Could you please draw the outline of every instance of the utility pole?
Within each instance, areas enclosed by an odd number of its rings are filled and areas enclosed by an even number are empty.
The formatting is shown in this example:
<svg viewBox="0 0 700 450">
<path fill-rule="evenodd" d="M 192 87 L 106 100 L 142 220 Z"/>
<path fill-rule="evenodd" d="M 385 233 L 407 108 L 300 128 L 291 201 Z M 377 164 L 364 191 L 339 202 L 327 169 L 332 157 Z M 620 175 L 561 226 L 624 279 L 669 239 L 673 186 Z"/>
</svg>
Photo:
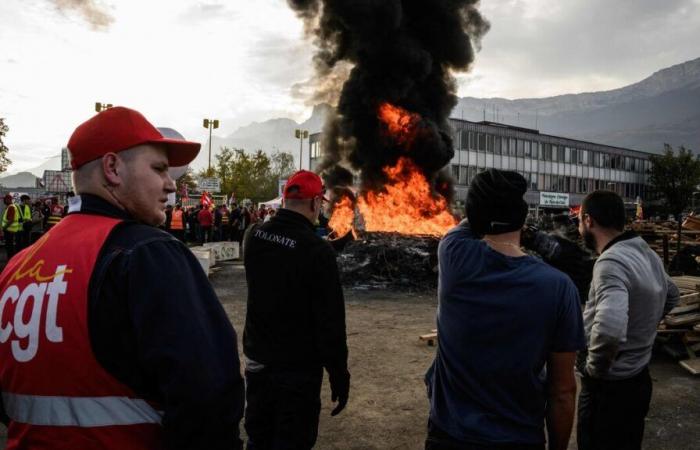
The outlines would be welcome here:
<svg viewBox="0 0 700 450">
<path fill-rule="evenodd" d="M 299 166 L 299 170 L 302 170 L 302 164 L 303 144 L 303 140 L 308 138 L 309 134 L 308 130 L 299 129 L 295 129 L 295 138 L 300 139 L 300 147 Z"/>
<path fill-rule="evenodd" d="M 203 127 L 209 129 L 209 143 L 208 166 L 208 172 L 212 171 L 211 170 L 211 152 L 212 130 L 217 129 L 219 126 L 219 119 L 203 119 Z"/>
</svg>

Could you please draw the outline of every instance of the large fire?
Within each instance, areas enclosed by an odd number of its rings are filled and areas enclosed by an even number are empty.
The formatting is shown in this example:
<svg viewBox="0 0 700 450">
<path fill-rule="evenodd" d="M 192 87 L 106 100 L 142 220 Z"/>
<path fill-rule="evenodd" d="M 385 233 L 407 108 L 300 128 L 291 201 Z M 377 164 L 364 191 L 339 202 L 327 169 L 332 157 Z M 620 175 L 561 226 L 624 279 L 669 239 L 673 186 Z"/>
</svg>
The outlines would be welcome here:
<svg viewBox="0 0 700 450">
<path fill-rule="evenodd" d="M 410 145 L 415 137 L 421 119 L 420 115 L 410 112 L 403 108 L 386 103 L 384 103 L 379 106 L 378 116 L 387 129 L 389 136 L 396 141 L 399 145 L 406 146 Z"/>
<path fill-rule="evenodd" d="M 357 221 L 355 207 L 360 215 L 365 231 L 374 232 L 396 232 L 401 234 L 442 236 L 458 222 L 450 212 L 446 199 L 433 191 L 427 179 L 408 156 L 400 157 L 394 166 L 385 167 L 384 172 L 388 180 L 384 186 L 384 190 L 379 192 L 370 191 L 359 195 L 354 205 L 351 197 L 343 197 L 335 204 L 329 225 L 340 237 L 353 230 Z M 404 109 L 385 103 L 379 107 L 378 116 L 385 125 L 390 136 L 400 145 L 409 145 L 419 130 L 420 116 Z"/>
</svg>

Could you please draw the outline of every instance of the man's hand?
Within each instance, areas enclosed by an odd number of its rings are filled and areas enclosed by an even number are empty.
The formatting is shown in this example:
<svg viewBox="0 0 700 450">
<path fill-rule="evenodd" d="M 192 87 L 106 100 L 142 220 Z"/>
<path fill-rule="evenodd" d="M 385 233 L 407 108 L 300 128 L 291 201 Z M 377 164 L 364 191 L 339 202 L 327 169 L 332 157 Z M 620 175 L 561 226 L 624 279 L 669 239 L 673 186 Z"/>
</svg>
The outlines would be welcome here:
<svg viewBox="0 0 700 450">
<path fill-rule="evenodd" d="M 350 384 L 350 374 L 347 369 L 344 368 L 339 370 L 338 369 L 330 370 L 328 371 L 332 397 L 331 398 L 333 402 L 338 402 L 336 406 L 331 413 L 331 416 L 336 416 L 344 409 L 348 401 Z"/>
</svg>

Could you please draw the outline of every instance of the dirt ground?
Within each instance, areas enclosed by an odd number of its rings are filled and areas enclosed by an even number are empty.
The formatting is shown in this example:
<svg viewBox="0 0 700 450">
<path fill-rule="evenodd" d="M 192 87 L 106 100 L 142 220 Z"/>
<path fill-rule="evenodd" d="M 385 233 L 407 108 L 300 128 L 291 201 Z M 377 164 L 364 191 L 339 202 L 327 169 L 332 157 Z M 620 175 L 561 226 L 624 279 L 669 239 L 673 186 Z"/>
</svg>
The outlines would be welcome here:
<svg viewBox="0 0 700 450">
<path fill-rule="evenodd" d="M 433 329 L 436 303 L 435 295 L 381 291 L 345 290 L 350 368 L 352 376 L 350 401 L 345 411 L 337 417 L 330 417 L 331 403 L 328 385 L 325 379 L 322 395 L 323 404 L 317 449 L 423 449 L 428 409 L 423 376 L 433 357 L 435 349 L 418 340 L 418 336 Z M 655 355 L 651 365 L 651 371 L 654 382 L 654 393 L 645 433 L 644 448 L 651 450 L 691 450 L 700 449 L 700 378 L 693 378 L 676 363 L 663 355 Z M 237 332 L 242 333 L 245 314 L 246 292 L 244 270 L 241 264 L 228 264 L 212 276 L 211 280 Z M 4 448 L 4 428 L 0 432 L 0 449 Z M 569 449 L 577 449 L 573 435 Z"/>
</svg>

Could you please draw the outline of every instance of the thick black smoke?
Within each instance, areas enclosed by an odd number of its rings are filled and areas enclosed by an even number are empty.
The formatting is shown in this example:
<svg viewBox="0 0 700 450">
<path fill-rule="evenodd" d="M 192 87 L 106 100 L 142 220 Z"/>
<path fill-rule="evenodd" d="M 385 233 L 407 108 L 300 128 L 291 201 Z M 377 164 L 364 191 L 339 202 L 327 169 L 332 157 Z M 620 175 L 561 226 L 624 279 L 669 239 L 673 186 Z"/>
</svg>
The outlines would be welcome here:
<svg viewBox="0 0 700 450">
<path fill-rule="evenodd" d="M 448 118 L 457 101 L 455 81 L 450 71 L 467 70 L 474 59 L 474 47 L 489 27 L 476 8 L 479 0 L 288 0 L 289 4 L 305 21 L 307 32 L 312 33 L 318 50 L 314 58 L 317 74 L 321 81 L 332 74 L 335 68 L 349 63 L 354 65 L 342 88 L 335 115 L 329 118 L 324 130 L 322 173 L 330 186 L 346 183 L 353 178 L 343 164 L 361 172 L 362 190 L 380 190 L 385 181 L 382 167 L 395 164 L 399 156 L 410 156 L 439 192 L 451 198 L 452 185 L 440 171 L 454 155 Z M 378 119 L 378 107 L 385 101 L 421 115 L 420 131 L 410 145 L 402 145 L 387 137 L 384 126 Z"/>
</svg>

